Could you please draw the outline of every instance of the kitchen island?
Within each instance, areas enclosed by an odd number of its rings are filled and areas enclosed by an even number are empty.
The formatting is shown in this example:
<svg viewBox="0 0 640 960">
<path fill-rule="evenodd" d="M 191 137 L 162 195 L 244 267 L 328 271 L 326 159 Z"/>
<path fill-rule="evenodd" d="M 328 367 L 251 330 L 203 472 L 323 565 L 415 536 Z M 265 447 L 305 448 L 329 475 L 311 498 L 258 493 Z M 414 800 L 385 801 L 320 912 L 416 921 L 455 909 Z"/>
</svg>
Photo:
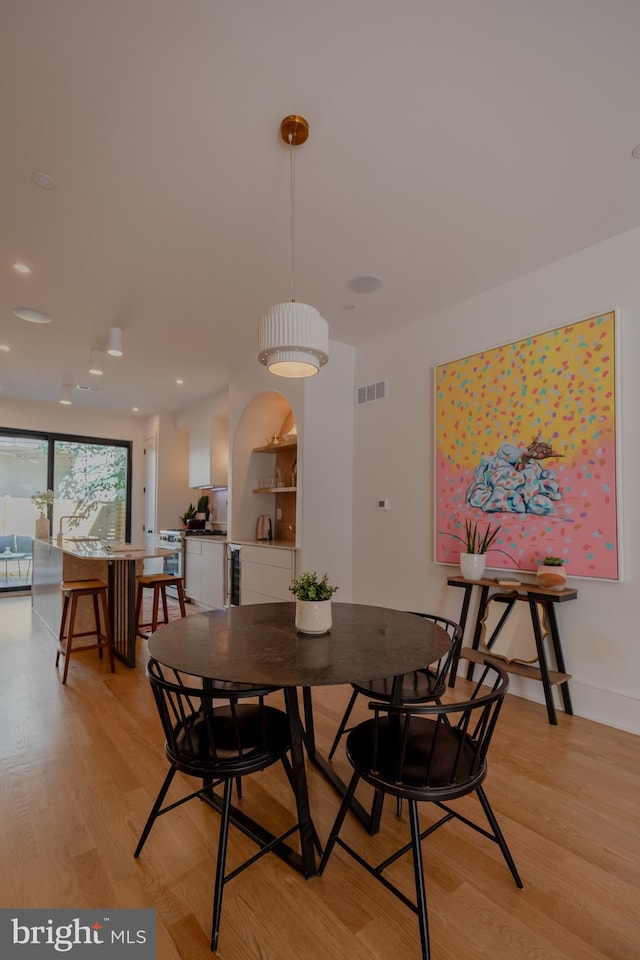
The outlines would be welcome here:
<svg viewBox="0 0 640 960">
<path fill-rule="evenodd" d="M 57 640 L 62 612 L 62 596 L 59 584 L 64 580 L 101 579 L 109 585 L 109 610 L 115 655 L 129 667 L 135 666 L 136 625 L 135 614 L 136 575 L 142 572 L 143 559 L 168 556 L 174 551 L 159 548 L 147 548 L 134 544 L 110 542 L 87 538 L 66 538 L 59 543 L 56 538 L 33 539 L 32 603 L 34 612 Z M 78 609 L 78 629 L 89 629 L 86 625 L 92 621 L 90 598 L 80 598 Z"/>
</svg>

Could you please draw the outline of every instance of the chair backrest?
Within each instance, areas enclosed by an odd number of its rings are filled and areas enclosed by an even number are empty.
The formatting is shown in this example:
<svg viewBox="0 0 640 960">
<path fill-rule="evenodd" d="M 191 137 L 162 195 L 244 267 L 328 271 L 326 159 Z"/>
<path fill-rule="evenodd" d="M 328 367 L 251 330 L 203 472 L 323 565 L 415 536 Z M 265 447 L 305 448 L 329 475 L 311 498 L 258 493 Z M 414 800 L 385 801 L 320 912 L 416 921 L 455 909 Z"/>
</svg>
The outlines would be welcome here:
<svg viewBox="0 0 640 960">
<path fill-rule="evenodd" d="M 446 688 L 452 667 L 458 662 L 463 638 L 463 631 L 458 623 L 443 616 L 413 611 L 408 611 L 413 615 L 427 619 L 446 630 L 451 638 L 451 645 L 446 655 L 436 662 L 424 668 L 431 678 L 430 684 L 434 699 L 442 696 Z"/>
<path fill-rule="evenodd" d="M 146 672 L 149 678 L 165 735 L 165 747 L 168 757 L 180 768 L 195 775 L 212 773 L 225 776 L 241 775 L 264 767 L 279 757 L 273 755 L 273 717 L 281 712 L 265 707 L 264 696 L 273 691 L 272 687 L 256 687 L 233 691 L 223 686 L 181 674 L 177 671 L 163 666 L 153 658 L 148 661 Z M 279 729 L 276 753 L 284 736 L 288 734 L 288 720 L 283 712 L 286 729 Z M 250 698 L 252 703 L 239 703 Z"/>
<path fill-rule="evenodd" d="M 32 554 L 32 539 L 30 536 L 18 535 L 16 537 L 16 544 L 17 552 L 27 554 Z"/>
<path fill-rule="evenodd" d="M 486 662 L 482 673 L 469 698 L 463 701 L 416 706 L 387 704 L 372 702 L 368 705 L 374 714 L 374 719 L 361 724 L 348 736 L 347 752 L 352 763 L 369 782 L 395 795 L 435 800 L 461 796 L 475 788 L 484 778 L 486 771 L 486 756 L 509 682 L 507 673 L 499 664 Z"/>
<path fill-rule="evenodd" d="M 16 552 L 16 537 L 15 533 L 10 535 L 4 535 L 0 536 L 0 553 L 5 551 Z"/>
</svg>

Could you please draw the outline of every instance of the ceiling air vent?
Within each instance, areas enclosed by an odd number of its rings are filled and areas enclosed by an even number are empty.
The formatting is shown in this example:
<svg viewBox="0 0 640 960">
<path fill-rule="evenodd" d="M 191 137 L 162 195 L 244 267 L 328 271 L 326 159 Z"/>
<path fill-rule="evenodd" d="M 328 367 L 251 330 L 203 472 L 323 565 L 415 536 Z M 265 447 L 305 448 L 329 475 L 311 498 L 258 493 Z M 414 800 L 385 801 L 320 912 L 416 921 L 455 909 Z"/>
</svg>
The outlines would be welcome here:
<svg viewBox="0 0 640 960">
<path fill-rule="evenodd" d="M 360 405 L 388 398 L 388 380 L 383 380 L 375 383 L 357 387 L 357 405 Z"/>
</svg>

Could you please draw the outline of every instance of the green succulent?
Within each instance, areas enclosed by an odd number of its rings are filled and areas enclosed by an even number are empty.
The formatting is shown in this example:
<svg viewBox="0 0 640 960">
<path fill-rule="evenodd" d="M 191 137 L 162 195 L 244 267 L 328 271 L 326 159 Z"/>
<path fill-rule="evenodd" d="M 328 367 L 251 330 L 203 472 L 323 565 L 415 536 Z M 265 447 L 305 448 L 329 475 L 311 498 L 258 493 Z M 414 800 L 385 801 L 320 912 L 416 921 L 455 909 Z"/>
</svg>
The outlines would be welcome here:
<svg viewBox="0 0 640 960">
<path fill-rule="evenodd" d="M 321 601 L 330 599 L 334 593 L 338 590 L 337 586 L 329 584 L 327 573 L 320 579 L 315 571 L 311 572 L 307 571 L 302 573 L 295 579 L 291 583 L 289 588 L 296 598 L 303 601 Z"/>
</svg>

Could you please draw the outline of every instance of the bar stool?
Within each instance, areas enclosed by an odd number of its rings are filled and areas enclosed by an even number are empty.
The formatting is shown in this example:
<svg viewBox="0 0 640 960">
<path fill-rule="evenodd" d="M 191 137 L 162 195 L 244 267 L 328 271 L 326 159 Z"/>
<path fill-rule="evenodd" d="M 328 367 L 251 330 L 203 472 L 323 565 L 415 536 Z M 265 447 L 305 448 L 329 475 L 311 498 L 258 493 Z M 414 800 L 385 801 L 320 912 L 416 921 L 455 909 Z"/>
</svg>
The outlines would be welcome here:
<svg viewBox="0 0 640 960">
<path fill-rule="evenodd" d="M 59 585 L 64 597 L 57 653 L 55 664 L 57 669 L 61 654 L 64 654 L 64 666 L 62 684 L 66 683 L 70 657 L 74 653 L 94 649 L 98 649 L 99 659 L 103 658 L 103 648 L 108 650 L 111 672 L 115 673 L 115 666 L 107 597 L 108 585 L 100 580 L 79 580 L 77 581 L 64 581 Z M 93 602 L 94 629 L 76 633 L 75 627 L 78 601 L 79 597 L 91 597 Z M 95 636 L 97 642 L 80 646 L 72 645 L 77 638 Z M 99 604 L 97 600 L 101 597 L 103 619 L 104 623 L 101 631 Z"/>
<path fill-rule="evenodd" d="M 169 623 L 166 589 L 169 586 L 176 586 L 182 619 L 187 616 L 183 583 L 183 578 L 175 575 L 163 573 L 140 575 L 136 576 L 137 591 L 135 617 L 136 623 L 136 634 L 144 638 L 148 638 L 149 634 L 144 632 L 144 628 L 151 628 L 151 632 L 155 632 L 158 625 L 159 601 L 161 596 L 164 620 L 160 622 L 165 624 Z M 141 623 L 143 594 L 145 588 L 153 588 L 152 619 L 150 623 Z"/>
</svg>

